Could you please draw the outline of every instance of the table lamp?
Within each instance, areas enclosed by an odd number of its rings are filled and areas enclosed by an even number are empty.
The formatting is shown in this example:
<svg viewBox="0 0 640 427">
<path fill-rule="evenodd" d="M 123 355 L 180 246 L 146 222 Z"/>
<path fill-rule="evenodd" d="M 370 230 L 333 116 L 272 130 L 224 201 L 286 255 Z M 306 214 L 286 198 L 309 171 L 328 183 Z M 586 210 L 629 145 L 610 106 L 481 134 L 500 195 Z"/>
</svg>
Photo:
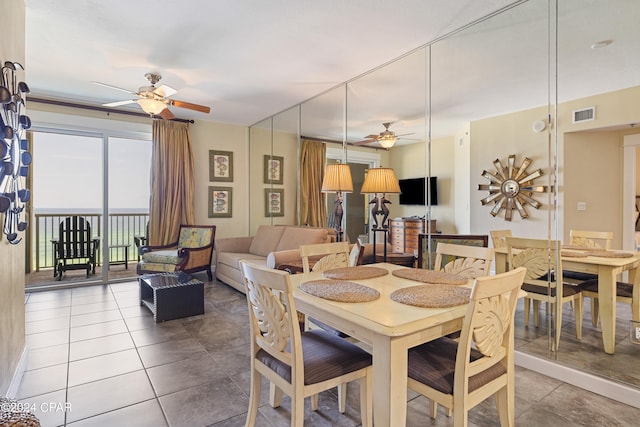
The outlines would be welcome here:
<svg viewBox="0 0 640 427">
<path fill-rule="evenodd" d="M 400 189 L 398 181 L 393 168 L 377 168 L 369 169 L 362 186 L 361 194 L 374 194 L 374 198 L 368 203 L 373 205 L 371 212 L 373 217 L 373 229 L 385 228 L 389 227 L 386 223 L 389 213 L 387 205 L 391 203 L 385 196 L 388 193 L 400 193 Z M 382 221 L 378 221 L 378 216 L 382 216 Z M 382 194 L 379 199 L 378 193 Z"/>
<path fill-rule="evenodd" d="M 335 205 L 335 223 L 336 237 L 337 241 L 342 241 L 342 223 L 343 213 L 342 202 L 343 198 L 342 193 L 348 193 L 353 192 L 353 183 L 349 165 L 340 163 L 333 164 L 327 164 L 321 190 L 323 193 L 336 192 Z"/>
</svg>

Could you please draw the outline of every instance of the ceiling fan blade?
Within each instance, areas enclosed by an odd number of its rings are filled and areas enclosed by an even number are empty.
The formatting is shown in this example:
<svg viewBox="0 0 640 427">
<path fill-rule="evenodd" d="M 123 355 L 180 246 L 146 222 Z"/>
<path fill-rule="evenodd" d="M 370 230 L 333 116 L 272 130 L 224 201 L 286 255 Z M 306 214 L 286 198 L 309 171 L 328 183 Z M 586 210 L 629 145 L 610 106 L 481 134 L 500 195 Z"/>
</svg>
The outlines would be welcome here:
<svg viewBox="0 0 640 427">
<path fill-rule="evenodd" d="M 168 120 L 173 119 L 175 118 L 174 114 L 167 108 L 163 109 L 158 115 L 164 119 Z"/>
<path fill-rule="evenodd" d="M 372 139 L 376 140 L 380 135 L 376 134 L 371 134 L 364 137 L 367 139 Z"/>
<path fill-rule="evenodd" d="M 351 143 L 351 144 L 355 146 L 364 145 L 378 141 L 375 139 L 367 139 L 365 140 L 359 141 Z"/>
<path fill-rule="evenodd" d="M 177 93 L 177 90 L 169 86 L 165 85 L 161 85 L 153 91 L 153 92 L 162 97 L 168 97 L 173 95 Z"/>
<path fill-rule="evenodd" d="M 209 113 L 210 111 L 210 107 L 186 102 L 177 100 L 166 100 L 168 101 L 170 105 L 181 108 L 185 108 L 205 113 Z"/>
<path fill-rule="evenodd" d="M 125 100 L 123 101 L 119 101 L 103 104 L 102 105 L 102 106 L 109 107 L 116 107 L 133 103 L 135 103 L 138 101 L 136 100 Z"/>
<path fill-rule="evenodd" d="M 101 86 L 117 90 L 122 91 L 128 93 L 137 95 L 139 93 L 126 89 L 125 89 L 111 85 L 99 82 L 92 81 L 91 83 Z"/>
<path fill-rule="evenodd" d="M 415 134 L 415 132 L 411 132 L 411 133 L 400 134 L 394 135 L 397 137 L 399 137 L 411 135 Z"/>
</svg>

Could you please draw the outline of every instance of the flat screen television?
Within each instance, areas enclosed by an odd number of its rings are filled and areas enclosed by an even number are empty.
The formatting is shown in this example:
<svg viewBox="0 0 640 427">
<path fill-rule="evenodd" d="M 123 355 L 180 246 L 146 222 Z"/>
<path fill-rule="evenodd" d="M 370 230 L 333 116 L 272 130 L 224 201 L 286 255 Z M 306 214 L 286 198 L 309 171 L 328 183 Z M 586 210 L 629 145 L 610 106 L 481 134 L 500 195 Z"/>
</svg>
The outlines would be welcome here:
<svg viewBox="0 0 640 427">
<path fill-rule="evenodd" d="M 426 189 L 425 188 L 426 179 L 423 176 L 422 178 L 400 179 L 399 182 L 400 189 L 399 202 L 402 205 L 426 205 L 425 198 Z M 429 196 L 431 206 L 432 205 L 438 205 L 437 182 L 437 177 L 432 176 L 430 179 L 430 186 L 431 192 Z"/>
</svg>

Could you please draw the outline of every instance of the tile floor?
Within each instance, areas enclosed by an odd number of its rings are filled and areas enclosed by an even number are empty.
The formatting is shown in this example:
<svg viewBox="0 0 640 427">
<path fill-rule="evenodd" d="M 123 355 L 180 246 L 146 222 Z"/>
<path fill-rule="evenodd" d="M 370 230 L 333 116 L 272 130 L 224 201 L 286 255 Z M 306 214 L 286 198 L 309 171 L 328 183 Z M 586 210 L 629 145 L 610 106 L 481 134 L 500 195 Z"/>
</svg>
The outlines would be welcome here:
<svg viewBox="0 0 640 427">
<path fill-rule="evenodd" d="M 247 310 L 243 294 L 214 281 L 205 285 L 205 315 L 156 324 L 147 309 L 139 306 L 137 282 L 32 293 L 26 295 L 26 327 L 29 362 L 16 398 L 33 406 L 43 426 L 106 426 L 123 425 L 148 426 L 243 426 L 248 403 L 249 375 Z M 640 417 L 640 410 L 602 397 L 523 368 L 516 368 L 516 426 L 624 426 L 635 425 Z M 314 413 L 307 407 L 305 426 L 359 426 L 358 387 L 350 387 L 346 414 L 338 414 L 336 393 L 327 392 L 320 395 L 320 409 Z M 407 426 L 450 426 L 454 423 L 441 412 L 436 420 L 429 420 L 427 413 L 427 400 L 410 392 Z M 289 403 L 286 397 L 281 408 L 273 409 L 268 404 L 265 384 L 257 426 L 289 426 Z M 472 426 L 498 426 L 494 404 L 491 399 L 471 411 L 469 419 Z"/>
</svg>

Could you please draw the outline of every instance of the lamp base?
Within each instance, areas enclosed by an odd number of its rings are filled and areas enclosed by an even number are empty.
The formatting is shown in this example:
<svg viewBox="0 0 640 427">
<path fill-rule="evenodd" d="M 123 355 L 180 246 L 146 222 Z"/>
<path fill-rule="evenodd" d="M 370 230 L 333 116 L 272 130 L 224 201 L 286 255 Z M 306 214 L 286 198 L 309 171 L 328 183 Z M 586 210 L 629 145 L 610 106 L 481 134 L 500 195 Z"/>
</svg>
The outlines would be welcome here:
<svg viewBox="0 0 640 427">
<path fill-rule="evenodd" d="M 336 196 L 335 203 L 334 218 L 335 216 L 335 224 L 334 228 L 336 233 L 336 241 L 341 243 L 342 239 L 342 220 L 343 216 L 342 199 L 341 195 L 337 194 Z"/>
<path fill-rule="evenodd" d="M 371 212 L 373 219 L 373 228 L 375 229 L 388 227 L 387 220 L 390 212 L 386 204 L 392 204 L 389 200 L 385 198 L 384 193 L 379 199 L 377 195 L 368 203 L 373 205 Z M 383 218 L 379 221 L 378 217 L 382 217 Z"/>
</svg>

